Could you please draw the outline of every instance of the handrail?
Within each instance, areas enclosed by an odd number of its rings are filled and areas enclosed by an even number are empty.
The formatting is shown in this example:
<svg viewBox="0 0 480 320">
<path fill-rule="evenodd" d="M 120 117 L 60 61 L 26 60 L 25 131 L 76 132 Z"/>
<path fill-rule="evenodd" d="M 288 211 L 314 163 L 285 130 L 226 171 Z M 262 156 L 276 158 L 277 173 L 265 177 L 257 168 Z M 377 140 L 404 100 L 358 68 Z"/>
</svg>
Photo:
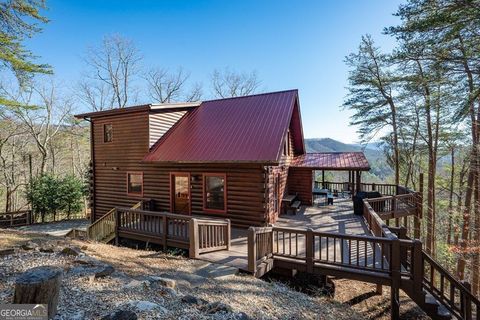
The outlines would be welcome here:
<svg viewBox="0 0 480 320">
<path fill-rule="evenodd" d="M 115 232 L 115 208 L 113 208 L 110 210 L 101 217 L 87 227 L 87 237 L 92 240 L 99 241 L 111 241 Z M 130 208 L 139 208 L 143 206 L 143 200 L 135 204 Z"/>
<path fill-rule="evenodd" d="M 422 253 L 424 273 L 423 286 L 426 289 L 452 313 L 458 318 L 463 319 L 472 319 L 473 305 L 475 306 L 477 318 L 480 316 L 480 300 L 471 293 L 469 284 L 460 282 L 456 279 L 445 269 L 437 262 L 425 252 Z M 435 279 L 436 274 L 440 275 L 438 280 Z M 447 288 L 446 281 L 450 284 Z"/>
</svg>

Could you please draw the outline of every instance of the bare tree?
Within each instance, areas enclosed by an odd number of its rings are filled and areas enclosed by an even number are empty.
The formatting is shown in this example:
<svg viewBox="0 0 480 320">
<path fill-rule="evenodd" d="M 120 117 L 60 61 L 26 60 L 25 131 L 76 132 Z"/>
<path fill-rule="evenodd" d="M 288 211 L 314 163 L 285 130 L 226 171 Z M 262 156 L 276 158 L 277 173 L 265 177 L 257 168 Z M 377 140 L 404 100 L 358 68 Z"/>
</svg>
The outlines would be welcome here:
<svg viewBox="0 0 480 320">
<path fill-rule="evenodd" d="M 30 88 L 26 92 L 22 92 L 22 97 L 27 105 L 31 105 L 34 100 L 38 99 L 38 107 L 34 109 L 20 109 L 15 112 L 19 119 L 25 126 L 26 130 L 34 141 L 34 143 L 40 155 L 40 160 L 39 173 L 44 173 L 46 169 L 47 159 L 51 151 L 51 144 L 53 139 L 58 133 L 71 113 L 73 104 L 71 99 L 66 98 L 61 94 L 58 85 L 52 80 L 48 84 L 43 86 L 35 85 Z"/>
<path fill-rule="evenodd" d="M 188 80 L 190 76 L 190 74 L 184 71 L 183 68 L 178 68 L 176 71 L 172 72 L 165 68 L 155 68 L 147 71 L 143 76 L 147 83 L 150 98 L 155 102 L 162 103 L 166 103 L 184 101 L 197 101 L 201 99 L 202 95 L 202 85 L 196 82 L 190 89 L 186 89 Z"/>
<path fill-rule="evenodd" d="M 92 106 L 92 94 L 100 94 L 110 96 L 115 106 L 121 108 L 125 107 L 132 99 L 134 94 L 133 83 L 140 70 L 140 64 L 142 57 L 132 41 L 117 35 L 113 35 L 104 38 L 101 45 L 97 47 L 90 47 L 85 58 L 85 62 L 91 70 L 89 77 L 92 81 L 106 85 L 108 88 L 102 86 L 96 85 L 92 88 L 88 87 L 86 91 L 84 90 L 85 99 Z M 96 101 L 93 105 L 98 108 L 99 100 L 105 99 L 96 97 L 93 101 Z M 109 100 L 104 101 L 109 103 Z"/>
<path fill-rule="evenodd" d="M 215 69 L 211 77 L 211 83 L 214 96 L 221 98 L 233 97 L 249 95 L 257 92 L 261 84 L 261 82 L 258 77 L 257 73 L 253 71 L 249 73 L 238 73 L 227 68 L 222 71 L 216 70 Z"/>
<path fill-rule="evenodd" d="M 113 107 L 115 103 L 114 97 L 110 86 L 103 82 L 93 81 L 81 81 L 78 86 L 78 97 L 84 104 L 88 105 L 91 110 L 96 111 L 100 111 L 109 109 Z"/>
<path fill-rule="evenodd" d="M 188 102 L 199 101 L 202 99 L 203 93 L 203 88 L 201 83 L 194 83 L 193 85 L 188 92 L 184 95 L 185 99 L 184 100 Z"/>
<path fill-rule="evenodd" d="M 164 68 L 155 68 L 149 70 L 145 73 L 144 78 L 147 81 L 150 98 L 154 101 L 160 103 L 169 103 L 177 100 L 181 97 L 184 86 L 189 76 L 181 67 L 175 72 L 170 72 Z"/>
</svg>

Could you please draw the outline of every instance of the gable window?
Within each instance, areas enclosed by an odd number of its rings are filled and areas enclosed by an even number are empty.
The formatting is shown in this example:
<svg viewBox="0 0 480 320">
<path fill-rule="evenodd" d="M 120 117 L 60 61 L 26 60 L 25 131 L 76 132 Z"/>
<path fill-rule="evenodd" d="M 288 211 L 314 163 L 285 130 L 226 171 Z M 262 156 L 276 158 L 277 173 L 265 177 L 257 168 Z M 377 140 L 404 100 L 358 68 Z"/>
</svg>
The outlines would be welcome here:
<svg viewBox="0 0 480 320">
<path fill-rule="evenodd" d="M 204 201 L 204 210 L 209 211 L 226 212 L 226 174 L 210 173 L 206 173 L 203 177 L 204 189 L 203 187 L 204 195 L 203 194 Z"/>
<path fill-rule="evenodd" d="M 128 172 L 127 175 L 127 194 L 132 195 L 138 195 L 142 196 L 143 194 L 143 173 L 141 172 Z"/>
<path fill-rule="evenodd" d="M 104 141 L 105 143 L 112 142 L 113 140 L 113 125 L 111 124 L 104 124 Z"/>
</svg>

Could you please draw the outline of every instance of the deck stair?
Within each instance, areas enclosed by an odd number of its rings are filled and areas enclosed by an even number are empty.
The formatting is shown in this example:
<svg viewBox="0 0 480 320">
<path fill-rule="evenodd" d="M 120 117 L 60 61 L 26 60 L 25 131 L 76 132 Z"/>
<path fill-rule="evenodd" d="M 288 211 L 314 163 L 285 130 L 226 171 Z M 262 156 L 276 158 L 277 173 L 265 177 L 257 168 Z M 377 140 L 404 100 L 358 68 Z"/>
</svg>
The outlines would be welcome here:
<svg viewBox="0 0 480 320">
<path fill-rule="evenodd" d="M 88 239 L 95 241 L 104 243 L 108 243 L 114 240 L 116 235 L 115 212 L 115 208 L 113 208 L 93 223 L 87 228 L 87 233 Z M 142 209 L 143 207 L 144 201 L 142 200 L 131 207 L 131 209 Z"/>
<path fill-rule="evenodd" d="M 424 312 L 434 320 L 445 320 L 456 319 L 465 320 L 480 319 L 480 300 L 473 295 L 469 284 L 458 280 L 423 250 L 422 243 L 419 239 L 419 223 L 421 216 L 419 194 L 395 196 L 364 200 L 364 218 L 371 235 L 356 235 L 333 232 L 321 232 L 310 229 L 271 227 L 257 228 L 251 227 L 248 232 L 248 270 L 259 278 L 274 269 L 280 269 L 284 271 L 294 270 L 307 273 L 362 281 L 391 287 L 391 319 L 398 319 L 400 315 L 400 290 L 404 291 Z M 379 214 L 372 208 L 383 209 L 386 214 Z"/>
</svg>

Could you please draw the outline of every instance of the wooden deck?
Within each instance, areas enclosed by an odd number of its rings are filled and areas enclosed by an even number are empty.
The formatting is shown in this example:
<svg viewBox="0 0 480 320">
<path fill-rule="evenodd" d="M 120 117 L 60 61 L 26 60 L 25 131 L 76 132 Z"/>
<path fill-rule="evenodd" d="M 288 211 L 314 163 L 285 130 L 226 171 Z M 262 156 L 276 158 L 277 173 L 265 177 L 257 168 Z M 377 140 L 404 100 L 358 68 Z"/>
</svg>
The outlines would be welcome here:
<svg viewBox="0 0 480 320">
<path fill-rule="evenodd" d="M 303 229 L 310 228 L 315 231 L 324 232 L 337 232 L 342 234 L 355 235 L 371 235 L 362 217 L 353 214 L 353 204 L 350 198 L 340 199 L 335 199 L 334 206 L 326 206 L 321 201 L 315 203 L 315 206 L 303 206 L 297 215 L 285 215 L 280 217 L 275 225 L 276 227 L 289 228 L 299 228 Z M 232 228 L 231 246 L 229 251 L 219 251 L 207 253 L 200 256 L 201 260 L 223 264 L 241 269 L 248 272 L 247 243 L 247 229 L 242 229 Z M 337 246 L 341 244 L 336 243 Z M 371 256 L 373 259 L 373 252 Z"/>
</svg>

